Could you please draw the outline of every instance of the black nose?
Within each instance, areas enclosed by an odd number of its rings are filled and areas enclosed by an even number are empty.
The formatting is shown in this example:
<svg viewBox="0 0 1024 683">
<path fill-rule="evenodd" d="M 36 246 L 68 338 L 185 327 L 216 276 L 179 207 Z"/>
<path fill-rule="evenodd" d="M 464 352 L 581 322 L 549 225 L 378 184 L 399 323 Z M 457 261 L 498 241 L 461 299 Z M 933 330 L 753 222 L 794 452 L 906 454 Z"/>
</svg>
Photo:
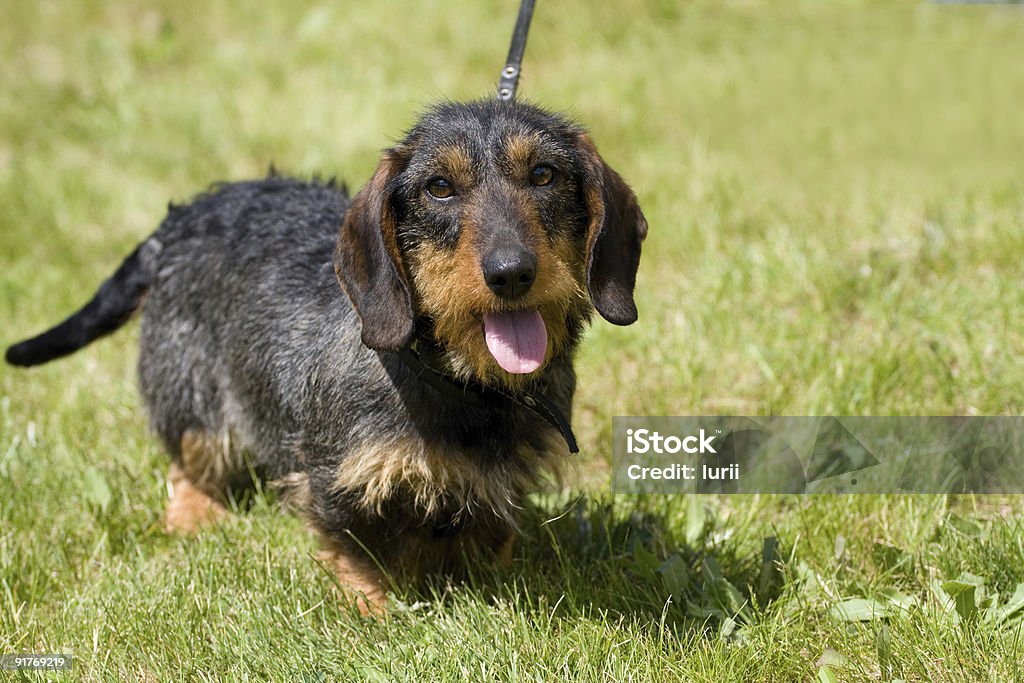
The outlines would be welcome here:
<svg viewBox="0 0 1024 683">
<path fill-rule="evenodd" d="M 490 252 L 482 261 L 482 269 L 484 278 L 488 286 L 497 296 L 510 299 L 524 295 L 531 287 L 536 277 L 536 257 L 530 252 L 520 248 L 496 249 Z"/>
</svg>

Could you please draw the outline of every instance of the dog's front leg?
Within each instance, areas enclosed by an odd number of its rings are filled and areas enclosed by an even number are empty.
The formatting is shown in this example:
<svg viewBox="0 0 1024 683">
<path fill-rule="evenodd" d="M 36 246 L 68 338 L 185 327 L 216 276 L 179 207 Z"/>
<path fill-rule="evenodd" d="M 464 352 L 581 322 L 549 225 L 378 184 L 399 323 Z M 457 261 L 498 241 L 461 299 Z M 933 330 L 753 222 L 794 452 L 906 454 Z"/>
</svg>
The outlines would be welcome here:
<svg viewBox="0 0 1024 683">
<path fill-rule="evenodd" d="M 350 603 L 354 602 L 362 615 L 382 616 L 387 604 L 386 579 L 384 574 L 366 555 L 335 546 L 320 553 L 320 558 L 336 576 L 341 590 L 343 599 Z"/>
</svg>

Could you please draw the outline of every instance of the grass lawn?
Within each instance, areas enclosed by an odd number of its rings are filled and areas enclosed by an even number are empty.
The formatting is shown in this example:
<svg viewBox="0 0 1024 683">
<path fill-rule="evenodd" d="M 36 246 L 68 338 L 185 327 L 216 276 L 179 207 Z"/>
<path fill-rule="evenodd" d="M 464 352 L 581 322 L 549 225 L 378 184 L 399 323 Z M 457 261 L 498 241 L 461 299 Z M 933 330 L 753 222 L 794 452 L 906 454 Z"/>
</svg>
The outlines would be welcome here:
<svg viewBox="0 0 1024 683">
<path fill-rule="evenodd" d="M 1024 681 L 1024 505 L 1018 497 L 860 496 L 613 496 L 608 485 L 613 415 L 1022 415 L 1024 403 L 1024 7 L 782 2 L 539 2 L 525 62 L 521 96 L 573 114 L 588 126 L 605 158 L 634 185 L 651 226 L 638 284 L 639 323 L 626 329 L 595 322 L 578 361 L 580 383 L 574 422 L 583 452 L 571 487 L 532 498 L 514 565 L 426 595 L 399 595 L 387 620 L 366 620 L 339 606 L 304 525 L 259 494 L 251 510 L 194 539 L 172 538 L 161 531 L 166 459 L 148 430 L 135 388 L 136 325 L 65 360 L 26 372 L 0 366 L 0 652 L 74 652 L 71 674 L 8 674 L 15 680 L 171 680 Z M 5 344 L 38 331 L 79 306 L 161 217 L 168 200 L 181 201 L 214 180 L 258 176 L 272 163 L 291 173 L 337 175 L 356 189 L 369 178 L 379 151 L 400 135 L 421 107 L 439 98 L 490 97 L 514 21 L 516 2 L 198 2 L 15 1 L 4 2 L 0 27 L 0 310 Z"/>
</svg>

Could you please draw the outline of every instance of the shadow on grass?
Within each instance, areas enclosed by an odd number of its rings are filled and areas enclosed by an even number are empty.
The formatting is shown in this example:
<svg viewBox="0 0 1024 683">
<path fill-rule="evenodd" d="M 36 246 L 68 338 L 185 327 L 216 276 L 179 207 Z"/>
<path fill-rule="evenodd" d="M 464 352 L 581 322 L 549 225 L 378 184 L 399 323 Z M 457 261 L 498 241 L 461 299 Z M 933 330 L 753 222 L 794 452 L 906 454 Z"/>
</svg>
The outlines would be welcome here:
<svg viewBox="0 0 1024 683">
<path fill-rule="evenodd" d="M 735 523 L 723 523 L 702 496 L 594 497 L 581 496 L 576 498 L 552 497 L 531 500 L 521 514 L 521 535 L 510 568 L 498 568 L 476 556 L 467 558 L 467 577 L 458 580 L 445 576 L 433 577 L 418 588 L 399 578 L 391 586 L 400 604 L 445 611 L 447 602 L 467 600 L 483 605 L 504 603 L 533 618 L 624 620 L 660 627 L 680 636 L 719 635 L 729 639 L 780 596 L 783 585 L 780 558 L 784 555 L 774 538 L 745 541 L 737 539 Z M 255 508 L 279 508 L 274 493 L 257 486 L 236 493 L 230 502 L 234 512 L 244 514 Z"/>
<path fill-rule="evenodd" d="M 554 612 L 566 618 L 593 617 L 634 620 L 660 625 L 678 634 L 719 634 L 728 638 L 780 595 L 782 584 L 777 540 L 767 537 L 759 549 L 733 541 L 716 529 L 716 521 L 700 499 L 635 498 L 623 503 L 612 498 L 578 498 L 573 501 L 539 501 L 524 510 L 521 536 L 511 570 L 474 570 L 460 590 L 478 591 L 483 600 L 518 602 L 522 608 Z M 451 584 L 436 580 L 428 591 L 441 600 Z"/>
</svg>

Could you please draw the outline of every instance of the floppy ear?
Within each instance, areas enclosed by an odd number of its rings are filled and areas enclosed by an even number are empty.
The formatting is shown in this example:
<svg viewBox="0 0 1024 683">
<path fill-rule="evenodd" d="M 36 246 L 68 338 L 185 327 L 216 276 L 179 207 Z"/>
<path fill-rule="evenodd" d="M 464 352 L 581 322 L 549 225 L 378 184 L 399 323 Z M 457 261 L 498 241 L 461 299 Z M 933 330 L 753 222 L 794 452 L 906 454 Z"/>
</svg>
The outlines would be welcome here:
<svg viewBox="0 0 1024 683">
<path fill-rule="evenodd" d="M 647 234 L 647 222 L 640 209 L 635 195 L 623 179 L 602 160 L 588 135 L 580 134 L 578 144 L 584 168 L 583 193 L 589 220 L 587 238 L 587 282 L 592 301 L 600 314 L 608 321 L 618 325 L 628 325 L 636 321 L 638 313 L 632 296 L 641 253 L 641 244 Z"/>
<path fill-rule="evenodd" d="M 398 247 L 394 212 L 391 206 L 392 181 L 401 169 L 401 163 L 393 150 L 384 154 L 370 182 L 358 193 L 345 213 L 334 256 L 334 268 L 339 282 L 351 301 L 361 321 L 362 327 L 361 337 L 364 344 L 371 349 L 383 351 L 398 351 L 409 343 L 413 333 L 413 317 L 409 283 Z"/>
</svg>

